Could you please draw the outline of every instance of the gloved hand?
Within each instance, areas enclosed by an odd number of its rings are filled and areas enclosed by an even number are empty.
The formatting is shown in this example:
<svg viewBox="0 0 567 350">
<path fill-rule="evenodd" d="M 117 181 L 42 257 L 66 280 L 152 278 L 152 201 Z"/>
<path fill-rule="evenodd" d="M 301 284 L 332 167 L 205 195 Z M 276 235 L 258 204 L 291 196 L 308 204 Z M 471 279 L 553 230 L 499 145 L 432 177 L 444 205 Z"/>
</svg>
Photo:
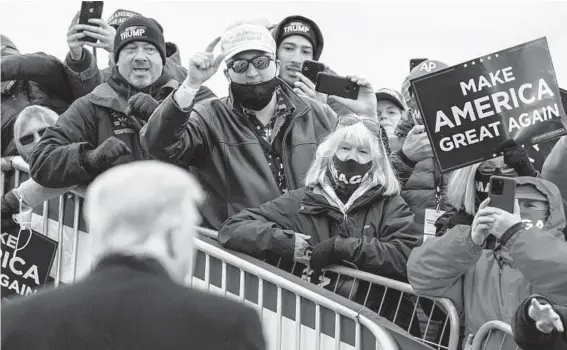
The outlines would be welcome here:
<svg viewBox="0 0 567 350">
<path fill-rule="evenodd" d="M 90 171 L 101 172 L 107 170 L 120 156 L 131 154 L 131 151 L 125 143 L 117 138 L 113 136 L 106 140 L 94 150 L 84 152 L 81 158 L 81 164 Z"/>
<path fill-rule="evenodd" d="M 505 164 L 510 168 L 513 168 L 519 176 L 530 176 L 535 177 L 537 176 L 537 172 L 529 159 L 528 155 L 527 150 L 522 147 L 516 143 L 513 139 L 507 139 L 502 143 L 501 148 L 503 152 L 504 160 Z"/>
<path fill-rule="evenodd" d="M 128 105 L 125 111 L 125 115 L 131 115 L 144 120 L 147 121 L 159 105 L 159 102 L 154 99 L 151 95 L 143 93 L 139 93 L 129 98 Z"/>
<path fill-rule="evenodd" d="M 17 225 L 13 219 L 12 215 L 18 214 L 19 210 L 19 200 L 15 195 L 12 190 L 7 193 L 1 197 L 1 224 L 3 229 Z"/>
<path fill-rule="evenodd" d="M 334 246 L 337 236 L 331 238 L 314 245 L 310 260 L 310 267 L 315 271 L 320 271 L 321 269 L 330 265 L 335 261 Z"/>
</svg>

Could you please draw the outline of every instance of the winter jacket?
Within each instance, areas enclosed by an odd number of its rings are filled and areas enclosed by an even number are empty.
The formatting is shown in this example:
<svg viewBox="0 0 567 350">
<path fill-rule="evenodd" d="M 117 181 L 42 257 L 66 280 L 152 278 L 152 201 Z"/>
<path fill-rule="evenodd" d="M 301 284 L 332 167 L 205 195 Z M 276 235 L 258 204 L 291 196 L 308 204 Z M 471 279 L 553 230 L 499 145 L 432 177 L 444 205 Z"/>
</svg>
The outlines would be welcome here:
<svg viewBox="0 0 567 350">
<path fill-rule="evenodd" d="M 336 236 L 334 250 L 336 259 L 353 265 L 358 269 L 402 281 L 406 281 L 406 262 L 411 250 L 418 245 L 422 237 L 413 220 L 414 215 L 400 195 L 385 196 L 381 186 L 369 189 L 356 198 L 350 207 L 341 209 L 331 187 L 311 186 L 289 192 L 256 208 L 246 209 L 228 219 L 219 230 L 219 240 L 225 247 L 251 255 L 258 258 L 275 261 L 278 257 L 284 260 L 280 266 L 286 266 L 293 261 L 294 251 L 294 232 L 300 233 L 310 236 L 309 242 L 311 246 Z M 368 296 L 368 285 L 359 287 L 354 300 L 376 311 L 379 307 L 385 290 L 377 285 L 372 288 L 372 293 Z M 392 321 L 395 314 L 400 293 L 389 291 L 380 314 Z M 409 324 L 414 305 L 411 301 L 404 299 L 395 323 L 406 329 Z M 351 288 L 350 281 L 339 281 L 338 289 L 333 281 L 330 289 L 348 298 Z"/>
<path fill-rule="evenodd" d="M 547 299 L 539 295 L 532 295 L 521 303 L 517 310 L 513 321 L 512 328 L 515 338 L 516 343 L 524 350 L 539 350 L 543 349 L 550 350 L 563 350 L 567 349 L 567 332 L 559 332 L 555 330 L 547 334 L 542 332 L 537 329 L 534 321 L 529 316 L 528 311 L 532 298 L 536 298 L 542 304 L 547 304 L 552 305 L 553 310 L 558 314 L 564 327 L 567 327 L 567 306 L 555 305 Z M 567 257 L 567 250 L 563 255 Z"/>
<path fill-rule="evenodd" d="M 114 90 L 108 83 L 100 85 L 91 93 L 79 99 L 72 104 L 67 112 L 60 116 L 55 126 L 47 129 L 32 153 L 30 163 L 30 172 L 33 179 L 42 186 L 54 188 L 66 187 L 90 183 L 98 175 L 87 171 L 80 161 L 83 152 L 95 148 L 109 138 L 113 136 L 123 141 L 133 152 L 129 155 L 124 155 L 114 162 L 113 166 L 137 160 L 146 160 L 151 158 L 141 147 L 138 133 L 144 121 L 132 116 L 126 116 L 124 112 L 129 98 L 138 92 L 135 88 L 124 82 L 124 78 L 116 80 L 122 81 L 123 88 L 129 92 L 124 94 Z M 165 81 L 160 87 L 156 87 L 151 93 L 154 98 L 161 100 L 177 87 L 177 81 L 168 79 L 166 75 L 157 79 Z M 116 68 L 112 74 L 120 75 Z"/>
<path fill-rule="evenodd" d="M 91 92 L 100 84 L 107 81 L 111 74 L 114 65 L 110 63 L 109 67 L 99 70 L 93 55 L 89 50 L 83 50 L 83 55 L 79 61 L 73 61 L 68 53 L 65 62 L 70 71 L 67 73 L 73 76 L 78 86 L 74 90 L 81 93 L 77 98 L 85 95 Z M 167 58 L 166 63 L 163 69 L 174 80 L 182 84 L 187 75 L 187 69 L 181 66 L 180 56 L 176 45 L 168 42 L 166 45 Z M 202 86 L 196 97 L 196 102 L 217 96 L 206 86 Z"/>
<path fill-rule="evenodd" d="M 541 177 L 555 184 L 558 188 L 563 199 L 564 206 L 564 210 L 567 210 L 567 181 L 566 173 L 567 175 L 567 136 L 563 136 L 557 142 L 545 161 L 541 173 Z M 567 232 L 565 232 L 566 236 L 567 238 Z M 567 217 L 567 211 L 566 212 Z"/>
<path fill-rule="evenodd" d="M 2 305 L 1 322 L 1 349 L 20 350 L 42 349 L 48 350 L 81 349 L 85 350 L 104 349 L 139 350 L 144 349 L 176 350 L 185 348 L 205 349 L 265 350 L 266 344 L 257 310 L 231 300 L 190 288 L 172 280 L 162 265 L 156 260 L 149 258 L 143 259 L 112 254 L 105 257 L 99 262 L 90 275 L 70 285 L 41 291 L 36 294 L 19 298 Z"/>
<path fill-rule="evenodd" d="M 51 109 L 60 114 L 64 113 L 75 98 L 73 86 L 69 80 L 63 63 L 55 57 L 41 53 L 32 54 L 15 54 L 2 57 L 1 72 L 2 87 L 1 96 L 1 138 L 2 156 L 17 155 L 17 151 L 13 141 L 13 129 L 16 118 L 23 109 L 31 105 L 40 105 Z"/>
<path fill-rule="evenodd" d="M 159 106 L 142 130 L 140 137 L 144 149 L 158 159 L 174 163 L 184 167 L 191 167 L 209 196 L 207 202 L 203 207 L 204 226 L 218 230 L 224 220 L 245 208 L 254 207 L 280 196 L 281 192 L 270 168 L 263 149 L 252 127 L 252 123 L 234 103 L 232 96 L 207 100 L 193 106 L 184 111 L 179 108 L 171 95 Z M 295 109 L 282 129 L 283 140 L 281 151 L 283 165 L 289 191 L 303 186 L 304 177 L 313 159 L 317 148 L 324 138 L 333 131 L 336 124 L 336 116 L 329 107 L 308 98 L 303 98 L 295 94 L 283 81 L 280 86 L 284 94 L 288 96 Z"/>
<path fill-rule="evenodd" d="M 395 170 L 402 185 L 402 196 L 415 214 L 415 219 L 421 231 L 423 232 L 426 209 L 435 209 L 437 205 L 436 192 L 436 186 L 439 186 L 439 194 L 442 200 L 443 193 L 448 180 L 448 174 L 435 173 L 434 167 L 437 167 L 434 158 L 429 158 L 414 164 L 405 157 L 400 150 L 390 154 L 389 159 L 392 165 Z M 447 209 L 442 201 L 441 210 Z"/>
<path fill-rule="evenodd" d="M 429 239 L 420 247 L 413 250 L 408 262 L 408 278 L 416 293 L 431 297 L 445 297 L 451 299 L 460 313 L 464 315 L 465 334 L 475 333 L 483 324 L 491 320 L 500 320 L 507 323 L 511 323 L 517 308 L 524 299 L 533 293 L 538 293 L 563 303 L 567 302 L 567 279 L 559 277 L 567 275 L 567 263 L 557 264 L 565 259 L 565 255 L 561 251 L 565 243 L 562 231 L 566 223 L 561 201 L 557 188 L 551 183 L 534 177 L 519 177 L 515 178 L 518 185 L 531 184 L 547 196 L 550 209 L 550 213 L 543 230 L 535 227 L 515 233 L 499 251 L 484 250 L 473 243 L 470 237 L 470 225 L 456 225 L 440 237 Z M 516 349 L 511 342 L 502 349 Z M 502 339 L 492 338 L 492 341 L 498 342 Z"/>
</svg>

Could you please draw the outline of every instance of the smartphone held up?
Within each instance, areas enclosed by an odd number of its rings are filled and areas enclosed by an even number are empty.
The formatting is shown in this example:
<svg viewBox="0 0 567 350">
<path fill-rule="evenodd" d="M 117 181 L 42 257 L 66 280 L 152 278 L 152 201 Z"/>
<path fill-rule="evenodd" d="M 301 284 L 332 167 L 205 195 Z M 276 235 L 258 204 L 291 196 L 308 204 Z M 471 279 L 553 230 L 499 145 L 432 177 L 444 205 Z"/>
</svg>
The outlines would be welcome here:
<svg viewBox="0 0 567 350">
<path fill-rule="evenodd" d="M 338 76 L 330 73 L 322 72 L 317 75 L 316 89 L 315 90 L 321 93 L 332 95 L 354 100 L 358 99 L 359 89 L 359 85 L 353 82 L 349 78 L 345 77 Z"/>
<path fill-rule="evenodd" d="M 90 19 L 102 19 L 102 14 L 104 2 L 102 1 L 82 1 L 81 9 L 79 17 L 79 24 L 90 25 L 94 25 L 89 22 Z M 96 43 L 97 39 L 90 37 L 85 35 L 81 40 L 87 42 Z M 77 31 L 82 32 L 83 30 Z"/>
</svg>

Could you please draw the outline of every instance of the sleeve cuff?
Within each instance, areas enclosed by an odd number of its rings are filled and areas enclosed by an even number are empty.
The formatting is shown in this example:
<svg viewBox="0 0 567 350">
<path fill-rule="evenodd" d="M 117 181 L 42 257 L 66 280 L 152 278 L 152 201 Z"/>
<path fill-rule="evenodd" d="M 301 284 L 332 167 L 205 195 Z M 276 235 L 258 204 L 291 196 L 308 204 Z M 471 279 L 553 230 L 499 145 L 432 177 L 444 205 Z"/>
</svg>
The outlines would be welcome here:
<svg viewBox="0 0 567 350">
<path fill-rule="evenodd" d="M 70 53 L 67 54 L 66 61 L 67 64 L 70 69 L 75 72 L 80 73 L 86 70 L 91 66 L 93 58 L 92 55 L 88 54 L 86 49 L 83 49 L 81 58 L 77 61 L 73 60 L 70 55 Z"/>
<path fill-rule="evenodd" d="M 402 150 L 403 149 L 401 149 L 397 151 L 398 156 L 408 167 L 413 168 L 414 168 L 417 163 L 412 161 L 406 156 Z"/>
</svg>

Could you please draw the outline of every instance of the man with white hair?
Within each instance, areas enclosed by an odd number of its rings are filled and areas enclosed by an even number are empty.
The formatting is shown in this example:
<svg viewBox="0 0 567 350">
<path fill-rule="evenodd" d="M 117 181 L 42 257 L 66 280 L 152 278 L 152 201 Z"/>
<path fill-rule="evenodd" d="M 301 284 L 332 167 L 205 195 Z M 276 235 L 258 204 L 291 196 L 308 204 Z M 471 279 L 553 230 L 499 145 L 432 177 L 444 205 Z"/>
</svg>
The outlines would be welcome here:
<svg viewBox="0 0 567 350">
<path fill-rule="evenodd" d="M 278 197 L 283 193 L 301 187 L 318 145 L 335 128 L 337 117 L 330 107 L 305 96 L 298 95 L 278 77 L 280 62 L 276 57 L 276 43 L 265 25 L 249 23 L 240 23 L 229 28 L 222 36 L 211 43 L 205 52 L 194 55 L 190 60 L 187 77 L 183 84 L 158 107 L 140 133 L 140 140 L 143 148 L 154 157 L 195 170 L 208 196 L 203 212 L 205 226 L 218 230 L 224 220 L 245 208 L 255 207 Z M 225 75 L 230 82 L 229 96 L 221 99 L 214 98 L 195 104 L 195 97 L 201 86 L 217 72 L 223 59 L 226 64 Z M 360 86 L 358 100 L 336 99 L 358 114 L 376 119 L 376 99 L 370 84 L 361 78 L 351 77 L 352 81 Z M 221 41 L 221 55 L 215 57 L 212 50 Z"/>
<path fill-rule="evenodd" d="M 85 214 L 94 243 L 93 247 L 95 266 L 90 275 L 74 284 L 19 299 L 2 306 L 1 344 L 3 349 L 177 349 L 185 348 L 208 349 L 265 349 L 265 344 L 258 315 L 250 308 L 228 300 L 184 287 L 183 281 L 192 268 L 194 257 L 193 243 L 195 226 L 200 220 L 197 208 L 204 196 L 200 186 L 189 173 L 175 166 L 155 161 L 141 161 L 118 166 L 104 173 L 94 181 L 87 191 Z"/>
</svg>

